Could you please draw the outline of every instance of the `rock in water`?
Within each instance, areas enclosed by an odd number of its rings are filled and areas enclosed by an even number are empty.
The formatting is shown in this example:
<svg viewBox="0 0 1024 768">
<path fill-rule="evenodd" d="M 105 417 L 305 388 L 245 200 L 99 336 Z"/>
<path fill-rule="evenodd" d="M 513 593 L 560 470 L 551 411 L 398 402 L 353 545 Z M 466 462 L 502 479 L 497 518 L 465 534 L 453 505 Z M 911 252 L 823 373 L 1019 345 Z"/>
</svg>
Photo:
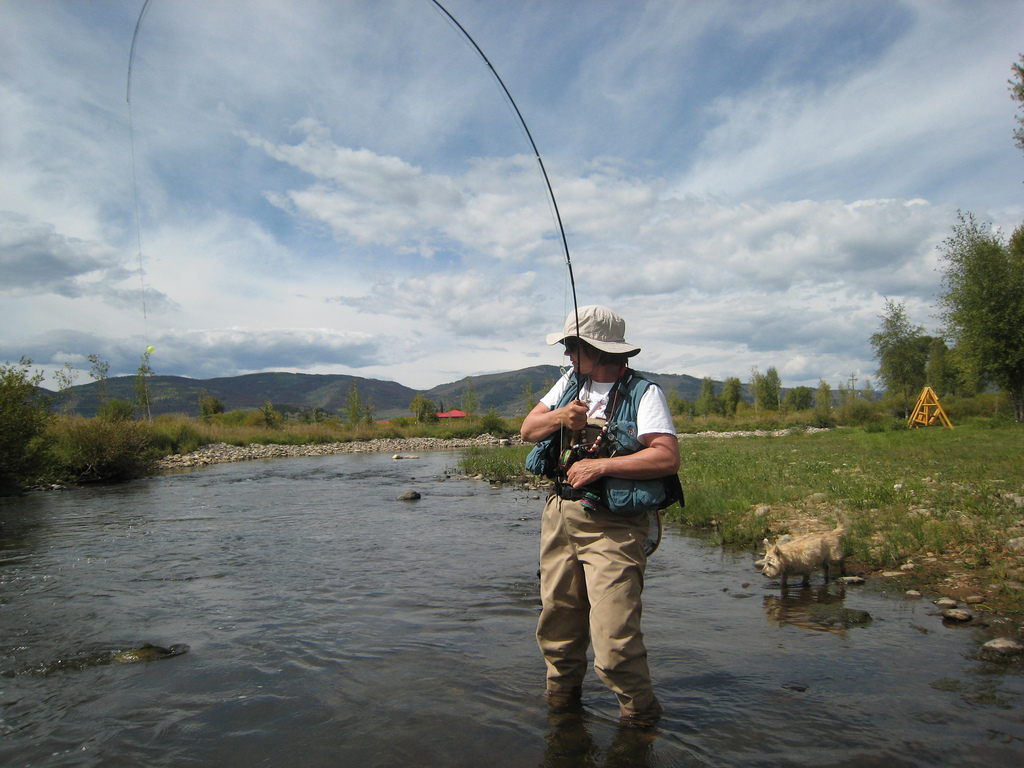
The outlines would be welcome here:
<svg viewBox="0 0 1024 768">
<path fill-rule="evenodd" d="M 189 646 L 185 644 L 175 644 L 168 647 L 155 646 L 149 643 L 145 643 L 137 648 L 120 651 L 114 655 L 114 661 L 121 663 L 129 663 L 146 662 L 181 655 L 189 650 Z"/>
<path fill-rule="evenodd" d="M 421 494 L 416 491 L 408 491 L 398 496 L 397 500 L 407 501 L 410 500 L 418 500 L 421 498 Z"/>
<path fill-rule="evenodd" d="M 826 604 L 813 604 L 808 607 L 807 613 L 810 620 L 825 626 L 840 626 L 846 628 L 857 626 L 866 626 L 872 623 L 872 618 L 867 611 L 852 609 Z"/>
<path fill-rule="evenodd" d="M 955 608 L 950 608 L 952 609 L 943 610 L 941 614 L 943 619 L 954 622 L 967 622 L 973 620 L 973 615 L 967 610 Z"/>
</svg>

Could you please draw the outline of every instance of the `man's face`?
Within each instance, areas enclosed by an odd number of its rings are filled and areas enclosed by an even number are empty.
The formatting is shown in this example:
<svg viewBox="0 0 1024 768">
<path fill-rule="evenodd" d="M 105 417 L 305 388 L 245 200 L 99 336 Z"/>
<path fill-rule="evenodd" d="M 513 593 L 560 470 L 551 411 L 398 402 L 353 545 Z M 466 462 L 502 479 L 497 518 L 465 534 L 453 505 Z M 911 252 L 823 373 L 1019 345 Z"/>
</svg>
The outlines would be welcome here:
<svg viewBox="0 0 1024 768">
<path fill-rule="evenodd" d="M 599 351 L 584 342 L 580 342 L 575 338 L 570 337 L 565 340 L 565 353 L 570 359 L 575 369 L 584 375 L 592 373 L 599 361 L 600 355 Z"/>
</svg>

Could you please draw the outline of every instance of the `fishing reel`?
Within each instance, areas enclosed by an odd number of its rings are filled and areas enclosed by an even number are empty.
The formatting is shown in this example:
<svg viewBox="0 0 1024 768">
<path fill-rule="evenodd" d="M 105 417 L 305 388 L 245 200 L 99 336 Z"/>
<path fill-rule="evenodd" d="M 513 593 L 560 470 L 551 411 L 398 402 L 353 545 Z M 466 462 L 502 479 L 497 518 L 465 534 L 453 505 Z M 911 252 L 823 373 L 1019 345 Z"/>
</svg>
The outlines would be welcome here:
<svg viewBox="0 0 1024 768">
<path fill-rule="evenodd" d="M 581 459 L 596 458 L 600 456 L 607 441 L 609 426 L 606 422 L 594 438 L 588 442 L 583 439 L 592 428 L 579 432 L 573 432 L 569 447 L 564 448 L 559 455 L 559 468 L 564 472 L 577 461 Z"/>
</svg>

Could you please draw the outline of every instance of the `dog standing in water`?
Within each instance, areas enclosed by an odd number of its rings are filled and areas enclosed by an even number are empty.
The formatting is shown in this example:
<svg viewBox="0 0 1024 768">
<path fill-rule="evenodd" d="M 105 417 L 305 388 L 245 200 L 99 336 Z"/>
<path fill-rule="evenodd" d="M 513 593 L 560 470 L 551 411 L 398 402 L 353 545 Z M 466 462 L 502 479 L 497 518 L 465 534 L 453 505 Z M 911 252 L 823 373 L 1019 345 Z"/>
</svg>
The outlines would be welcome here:
<svg viewBox="0 0 1024 768">
<path fill-rule="evenodd" d="M 763 574 L 770 579 L 780 578 L 783 589 L 787 587 L 788 576 L 803 575 L 802 585 L 806 587 L 810 585 L 810 576 L 818 567 L 823 569 L 825 581 L 829 581 L 829 565 L 839 565 L 841 574 L 845 575 L 845 566 L 842 548 L 842 537 L 845 532 L 847 521 L 841 515 L 839 526 L 832 531 L 807 533 L 796 537 L 782 536 L 773 546 L 765 539 L 766 552 L 764 558 L 756 563 L 761 569 Z"/>
</svg>

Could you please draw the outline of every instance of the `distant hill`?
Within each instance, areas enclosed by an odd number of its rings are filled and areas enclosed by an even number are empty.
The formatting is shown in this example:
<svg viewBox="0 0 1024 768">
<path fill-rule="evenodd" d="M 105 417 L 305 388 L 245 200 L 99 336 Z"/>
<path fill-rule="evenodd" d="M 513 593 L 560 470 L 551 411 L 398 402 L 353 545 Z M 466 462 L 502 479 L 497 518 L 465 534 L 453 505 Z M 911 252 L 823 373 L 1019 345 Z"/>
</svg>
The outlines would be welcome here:
<svg viewBox="0 0 1024 768">
<path fill-rule="evenodd" d="M 394 382 L 341 375 L 300 374 L 277 372 L 200 380 L 173 376 L 153 376 L 150 381 L 151 410 L 153 414 L 181 414 L 199 416 L 199 397 L 208 395 L 220 400 L 227 410 L 252 410 L 262 407 L 269 401 L 281 410 L 311 410 L 317 407 L 335 414 L 343 411 L 351 386 L 355 383 L 362 401 L 372 400 L 378 419 L 410 414 L 408 408 L 417 391 Z M 100 382 L 73 387 L 75 412 L 87 416 L 96 416 L 100 403 Z M 131 401 L 136 397 L 135 376 L 108 378 L 105 383 L 108 398 Z"/>
<path fill-rule="evenodd" d="M 504 417 L 522 416 L 526 409 L 528 389 L 530 408 L 560 376 L 560 368 L 550 365 L 541 365 L 509 372 L 469 377 L 427 390 L 415 390 L 394 382 L 343 375 L 282 373 L 261 373 L 201 380 L 172 376 L 153 376 L 150 381 L 152 415 L 173 414 L 199 416 L 199 397 L 208 395 L 220 400 L 228 411 L 257 409 L 269 402 L 283 412 L 322 409 L 331 413 L 343 413 L 350 389 L 354 383 L 362 400 L 372 402 L 378 420 L 410 415 L 409 405 L 417 394 L 423 394 L 442 410 L 461 407 L 468 388 L 479 404 L 477 411 L 482 414 L 493 408 Z M 644 373 L 646 377 L 659 384 L 666 392 L 693 402 L 700 393 L 701 379 L 683 375 Z M 100 403 L 101 386 L 98 381 L 72 387 L 75 412 L 87 416 L 96 416 Z M 135 398 L 135 376 L 108 378 L 105 383 L 108 398 L 131 401 Z"/>
</svg>

